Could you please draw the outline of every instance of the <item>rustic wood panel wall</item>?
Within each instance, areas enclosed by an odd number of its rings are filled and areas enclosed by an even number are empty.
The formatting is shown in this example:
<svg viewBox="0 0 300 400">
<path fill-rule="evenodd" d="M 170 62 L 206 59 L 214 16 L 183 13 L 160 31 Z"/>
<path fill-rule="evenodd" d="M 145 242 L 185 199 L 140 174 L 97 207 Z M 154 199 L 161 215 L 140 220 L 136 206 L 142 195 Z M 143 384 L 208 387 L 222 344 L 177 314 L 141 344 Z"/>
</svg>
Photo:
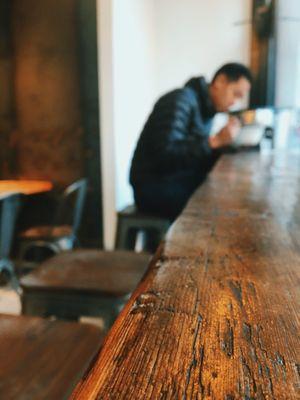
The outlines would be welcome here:
<svg viewBox="0 0 300 400">
<path fill-rule="evenodd" d="M 50 179 L 58 189 L 66 186 L 79 177 L 86 176 L 89 181 L 89 189 L 83 218 L 84 222 L 81 234 L 81 243 L 96 246 L 102 245 L 102 222 L 99 121 L 96 10 L 96 0 L 63 0 L 56 2 L 49 0 L 0 0 L 0 86 L 1 90 L 0 103 L 0 178 L 7 179 L 16 177 L 30 179 Z M 30 210 L 26 209 L 26 215 L 35 213 L 38 221 L 43 213 L 39 200 Z"/>
<path fill-rule="evenodd" d="M 251 97 L 251 103 L 252 107 L 265 106 L 273 106 L 275 101 L 275 85 L 276 63 L 276 37 L 275 33 L 276 15 L 276 0 L 272 0 L 268 1 L 264 0 L 253 0 L 252 13 L 252 29 L 251 52 L 251 68 L 254 79 Z"/>
<path fill-rule="evenodd" d="M 59 0 L 59 6 L 53 7 L 53 0 L 14 0 L 13 5 L 14 78 L 17 127 L 13 135 L 17 153 L 18 175 L 28 178 L 48 178 L 58 184 L 65 185 L 82 175 L 83 169 L 81 139 L 82 141 L 82 128 L 80 104 L 79 71 L 77 58 L 76 23 L 76 0 Z"/>
<path fill-rule="evenodd" d="M 11 0 L 1 0 L 0 3 L 0 178 L 7 175 L 9 170 L 13 169 L 14 160 L 13 153 L 10 149 L 10 133 L 12 132 L 14 125 L 14 99 L 13 82 L 12 59 L 11 27 Z"/>
</svg>

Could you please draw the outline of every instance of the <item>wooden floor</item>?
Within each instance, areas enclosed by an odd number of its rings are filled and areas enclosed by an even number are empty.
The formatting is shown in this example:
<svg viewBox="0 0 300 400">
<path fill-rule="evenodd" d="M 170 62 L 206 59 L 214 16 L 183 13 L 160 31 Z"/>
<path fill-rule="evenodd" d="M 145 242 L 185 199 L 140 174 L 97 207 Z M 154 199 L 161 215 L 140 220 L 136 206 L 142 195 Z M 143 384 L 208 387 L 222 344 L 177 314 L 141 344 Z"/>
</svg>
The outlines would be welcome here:
<svg viewBox="0 0 300 400">
<path fill-rule="evenodd" d="M 94 326 L 87 324 L 80 324 L 75 322 L 57 321 L 35 317 L 19 316 L 0 314 L 0 398 L 4 400 L 63 400 L 68 398 L 78 380 L 85 372 L 93 358 L 98 352 L 104 337 L 103 332 Z"/>
</svg>

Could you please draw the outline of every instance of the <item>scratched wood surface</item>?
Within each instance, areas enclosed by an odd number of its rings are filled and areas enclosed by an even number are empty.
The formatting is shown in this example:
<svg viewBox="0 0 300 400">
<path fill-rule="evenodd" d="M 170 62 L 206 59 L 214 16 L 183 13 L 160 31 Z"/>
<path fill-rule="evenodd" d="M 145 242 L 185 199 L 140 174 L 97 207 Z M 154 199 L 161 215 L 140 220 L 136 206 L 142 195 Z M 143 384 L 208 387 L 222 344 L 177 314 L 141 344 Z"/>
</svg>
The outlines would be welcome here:
<svg viewBox="0 0 300 400">
<path fill-rule="evenodd" d="M 73 399 L 226 399 L 300 399 L 299 279 L 300 259 L 300 156 L 296 154 L 275 154 L 243 153 L 223 156 L 207 181 L 196 192 L 182 214 L 169 230 L 165 244 L 160 248 L 152 262 L 147 273 L 111 330 L 101 353 L 72 395 Z"/>
</svg>

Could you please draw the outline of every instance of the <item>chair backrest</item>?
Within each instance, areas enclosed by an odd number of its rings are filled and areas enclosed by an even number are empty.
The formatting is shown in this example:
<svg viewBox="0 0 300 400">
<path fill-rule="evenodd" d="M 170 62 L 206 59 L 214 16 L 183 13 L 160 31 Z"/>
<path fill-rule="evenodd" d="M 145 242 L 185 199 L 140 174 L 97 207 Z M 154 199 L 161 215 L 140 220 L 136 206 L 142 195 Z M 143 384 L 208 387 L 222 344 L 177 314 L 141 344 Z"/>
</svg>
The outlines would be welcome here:
<svg viewBox="0 0 300 400">
<path fill-rule="evenodd" d="M 84 202 L 86 197 L 87 189 L 87 179 L 83 178 L 76 181 L 67 187 L 64 191 L 59 204 L 56 216 L 54 220 L 54 225 L 68 225 L 72 226 L 72 232 L 75 236 L 79 228 L 82 217 Z"/>
<path fill-rule="evenodd" d="M 1 206 L 0 233 L 0 258 L 8 258 L 11 250 L 14 232 L 15 231 L 16 221 L 20 207 L 21 201 L 21 194 L 15 193 L 0 199 Z"/>
</svg>

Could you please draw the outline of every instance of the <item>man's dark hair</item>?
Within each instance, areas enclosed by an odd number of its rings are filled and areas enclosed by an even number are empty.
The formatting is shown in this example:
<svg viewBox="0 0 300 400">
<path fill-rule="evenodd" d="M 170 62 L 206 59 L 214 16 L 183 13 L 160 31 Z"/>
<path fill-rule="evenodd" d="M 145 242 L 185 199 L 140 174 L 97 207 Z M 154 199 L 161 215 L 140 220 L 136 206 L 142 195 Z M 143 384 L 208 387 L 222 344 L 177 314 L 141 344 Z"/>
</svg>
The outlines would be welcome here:
<svg viewBox="0 0 300 400">
<path fill-rule="evenodd" d="M 249 69 L 249 68 L 242 64 L 238 63 L 227 63 L 217 70 L 212 80 L 213 83 L 217 77 L 222 74 L 223 74 L 227 77 L 230 82 L 238 81 L 240 78 L 244 78 L 248 80 L 251 85 L 253 80 L 252 75 Z"/>
</svg>

